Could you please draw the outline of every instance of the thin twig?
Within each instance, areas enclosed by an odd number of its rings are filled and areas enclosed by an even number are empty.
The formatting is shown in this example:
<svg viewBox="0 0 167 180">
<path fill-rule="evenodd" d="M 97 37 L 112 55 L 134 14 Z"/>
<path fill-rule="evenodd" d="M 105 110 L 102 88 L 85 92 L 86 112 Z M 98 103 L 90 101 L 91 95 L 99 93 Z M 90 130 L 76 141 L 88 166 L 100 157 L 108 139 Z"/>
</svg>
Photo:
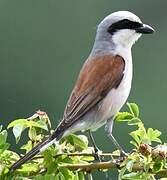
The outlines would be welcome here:
<svg viewBox="0 0 167 180">
<path fill-rule="evenodd" d="M 119 169 L 121 163 L 117 163 L 120 161 L 116 159 L 115 160 L 104 162 L 99 162 L 84 164 L 59 164 L 59 167 L 63 167 L 67 168 L 72 171 L 79 170 L 87 172 L 92 172 L 93 170 L 102 169 L 112 169 L 114 170 Z M 91 156 L 95 157 L 96 154 L 94 153 L 62 153 L 54 156 L 54 158 L 57 158 L 61 156 Z M 144 168 L 140 165 L 137 163 L 136 162 L 133 166 L 132 170 L 133 172 L 140 171 L 144 171 Z M 164 169 L 156 173 L 156 175 L 158 177 L 167 177 L 167 169 Z M 102 153 L 98 155 L 100 156 L 107 157 L 116 156 L 113 153 Z M 38 157 L 34 157 L 33 160 L 43 158 L 43 156 L 36 156 Z M 148 172 L 154 174 L 155 174 L 154 172 Z"/>
<path fill-rule="evenodd" d="M 107 162 L 99 162 L 95 163 L 83 164 L 71 164 L 63 165 L 59 165 L 60 167 L 64 167 L 69 169 L 72 170 L 77 170 L 79 169 L 83 171 L 90 172 L 93 170 L 100 169 L 112 169 L 110 168 L 115 169 L 117 169 L 118 164 L 114 161 L 109 161 Z"/>
<path fill-rule="evenodd" d="M 60 167 L 64 167 L 69 169 L 73 171 L 75 170 L 79 170 L 87 172 L 92 172 L 93 170 L 102 169 L 114 169 L 112 170 L 118 169 L 120 164 L 119 165 L 115 159 L 114 161 L 102 162 L 95 163 L 83 164 L 71 164 L 63 165 L 59 165 Z M 137 163 L 133 165 L 132 171 L 134 172 L 138 171 L 142 171 L 145 169 Z M 157 173 L 156 174 L 157 177 L 167 177 L 167 169 L 164 169 L 162 170 Z M 156 173 L 150 172 L 151 173 L 155 174 Z"/>
<path fill-rule="evenodd" d="M 95 157 L 97 155 L 94 153 L 62 153 L 58 154 L 52 157 L 57 158 L 61 156 L 91 156 Z M 101 156 L 105 157 L 110 156 L 110 157 L 113 156 L 117 156 L 112 153 L 102 153 L 100 154 L 99 152 L 99 156 Z M 33 158 L 33 160 L 38 159 L 40 159 L 44 157 L 42 156 L 37 156 Z"/>
</svg>

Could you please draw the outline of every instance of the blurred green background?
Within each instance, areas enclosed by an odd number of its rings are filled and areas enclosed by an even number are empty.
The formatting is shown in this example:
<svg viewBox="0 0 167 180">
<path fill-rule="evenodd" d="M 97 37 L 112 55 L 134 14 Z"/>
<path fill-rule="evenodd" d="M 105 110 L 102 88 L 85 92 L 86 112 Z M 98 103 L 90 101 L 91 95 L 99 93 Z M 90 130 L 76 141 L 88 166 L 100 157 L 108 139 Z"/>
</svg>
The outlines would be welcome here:
<svg viewBox="0 0 167 180">
<path fill-rule="evenodd" d="M 163 137 L 166 141 L 165 132 L 166 134 L 166 119 L 163 113 L 166 113 L 167 72 L 167 52 L 166 48 L 167 40 L 167 19 L 166 21 L 167 13 L 166 9 L 167 5 L 167 1 L 161 0 L 157 1 L 147 0 L 132 0 L 98 0 L 75 0 L 71 1 L 63 0 L 1 0 L 0 3 L 0 120 L 0 124 L 7 125 L 11 120 L 22 117 L 27 117 L 39 109 L 46 111 L 49 115 L 55 128 L 63 114 L 63 110 L 78 73 L 86 57 L 88 56 L 93 44 L 97 25 L 104 17 L 112 12 L 119 10 L 128 10 L 133 12 L 139 16 L 144 22 L 153 26 L 156 30 L 155 34 L 148 36 L 143 35 L 133 48 L 134 76 L 132 90 L 128 101 L 139 103 L 142 118 L 145 122 L 146 126 L 156 128 L 164 132 Z M 130 139 L 129 133 L 129 128 L 123 124 L 116 124 L 114 130 L 115 135 L 127 151 L 131 146 L 127 145 Z M 105 151 L 113 150 L 114 147 L 106 137 L 104 132 L 104 128 L 102 128 L 94 134 L 96 134 L 96 138 L 100 148 Z M 96 179 L 104 177 L 101 173 Z M 8 141 L 14 140 L 11 136 Z"/>
</svg>

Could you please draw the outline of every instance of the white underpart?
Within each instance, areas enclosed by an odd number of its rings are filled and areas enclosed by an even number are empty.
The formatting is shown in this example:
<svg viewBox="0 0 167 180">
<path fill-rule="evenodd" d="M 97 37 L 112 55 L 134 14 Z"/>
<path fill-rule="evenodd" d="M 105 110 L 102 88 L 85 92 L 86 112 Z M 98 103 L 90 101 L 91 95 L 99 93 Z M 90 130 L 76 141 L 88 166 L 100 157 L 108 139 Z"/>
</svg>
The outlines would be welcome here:
<svg viewBox="0 0 167 180">
<path fill-rule="evenodd" d="M 115 115 L 122 107 L 125 103 L 129 95 L 131 88 L 132 76 L 133 70 L 132 61 L 131 50 L 127 48 L 121 47 L 118 46 L 115 52 L 117 54 L 123 57 L 125 61 L 125 66 L 124 75 L 122 80 L 120 84 L 116 89 L 114 88 L 111 90 L 100 104 L 99 106 L 99 110 L 101 109 L 105 109 L 105 113 L 102 114 L 103 116 L 96 120 L 95 123 L 93 123 L 91 128 L 94 130 L 98 129 L 100 127 L 105 124 L 107 120 Z M 103 111 L 104 113 L 104 110 Z"/>
<path fill-rule="evenodd" d="M 122 57 L 127 56 L 128 51 L 131 51 L 131 48 L 134 43 L 140 38 L 141 34 L 136 33 L 135 30 L 123 29 L 124 30 L 120 30 L 113 35 L 112 39 L 117 48 L 116 48 L 115 52 L 119 51 L 117 52 L 120 53 L 124 55 L 124 56 Z M 128 56 L 127 58 L 129 58 Z"/>
<path fill-rule="evenodd" d="M 124 75 L 122 80 L 118 87 L 116 89 L 114 88 L 110 91 L 104 100 L 105 101 L 109 102 L 111 104 L 107 105 L 109 106 L 108 112 L 109 111 L 106 116 L 107 119 L 111 117 L 117 113 L 119 111 L 126 101 L 129 95 L 131 89 L 132 75 L 132 70 L 133 72 L 132 65 L 132 59 L 131 50 L 126 48 L 123 48 L 118 46 L 116 50 L 116 54 L 117 54 L 123 57 L 125 62 L 125 66 Z"/>
</svg>

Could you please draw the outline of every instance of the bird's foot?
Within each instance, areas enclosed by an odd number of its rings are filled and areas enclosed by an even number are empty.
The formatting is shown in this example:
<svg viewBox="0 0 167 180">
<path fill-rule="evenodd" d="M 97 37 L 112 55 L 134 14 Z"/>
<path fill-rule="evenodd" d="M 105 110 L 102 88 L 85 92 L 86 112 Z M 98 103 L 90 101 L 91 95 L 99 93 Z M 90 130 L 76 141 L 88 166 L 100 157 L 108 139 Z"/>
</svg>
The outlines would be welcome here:
<svg viewBox="0 0 167 180">
<path fill-rule="evenodd" d="M 128 157 L 128 153 L 124 152 L 126 151 L 122 151 L 121 150 L 120 155 L 116 160 L 116 164 L 119 170 L 119 168 L 121 163 Z"/>
<path fill-rule="evenodd" d="M 120 158 L 124 158 L 124 160 L 127 156 L 128 158 L 128 153 L 126 153 L 126 152 L 122 150 L 121 152 L 120 150 Z"/>
<path fill-rule="evenodd" d="M 101 155 L 102 151 L 100 151 L 97 147 L 95 150 L 94 148 L 95 155 L 96 156 L 94 156 L 96 161 L 102 162 L 103 160 L 102 156 Z"/>
</svg>

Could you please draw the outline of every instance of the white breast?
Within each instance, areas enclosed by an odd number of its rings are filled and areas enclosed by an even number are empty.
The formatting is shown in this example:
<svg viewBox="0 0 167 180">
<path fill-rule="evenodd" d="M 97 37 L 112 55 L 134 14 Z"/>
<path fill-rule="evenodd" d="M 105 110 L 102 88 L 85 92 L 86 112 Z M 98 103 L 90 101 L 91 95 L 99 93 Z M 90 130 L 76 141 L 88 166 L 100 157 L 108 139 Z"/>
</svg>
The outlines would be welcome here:
<svg viewBox="0 0 167 180">
<path fill-rule="evenodd" d="M 131 89 L 132 73 L 132 63 L 131 50 L 129 49 L 118 49 L 118 54 L 124 58 L 125 62 L 125 66 L 124 75 L 122 80 L 120 84 L 116 89 L 112 89 L 107 95 L 100 105 L 99 113 L 100 111 L 101 113 L 101 121 L 103 121 L 103 122 L 115 115 L 122 107 L 125 103 L 129 95 Z"/>
</svg>

